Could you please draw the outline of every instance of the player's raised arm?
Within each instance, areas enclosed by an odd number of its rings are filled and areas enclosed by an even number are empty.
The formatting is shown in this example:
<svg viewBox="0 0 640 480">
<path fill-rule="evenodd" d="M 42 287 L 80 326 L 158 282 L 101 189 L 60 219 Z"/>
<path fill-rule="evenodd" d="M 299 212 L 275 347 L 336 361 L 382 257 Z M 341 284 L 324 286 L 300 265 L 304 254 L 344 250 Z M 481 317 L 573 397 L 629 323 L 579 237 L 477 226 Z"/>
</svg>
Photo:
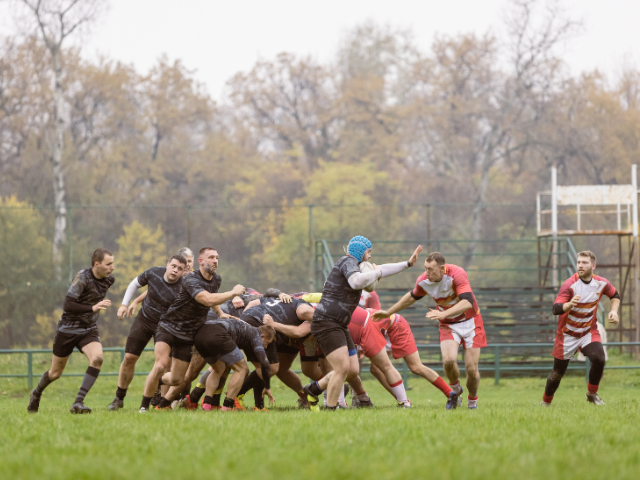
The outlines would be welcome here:
<svg viewBox="0 0 640 480">
<path fill-rule="evenodd" d="M 138 289 L 142 287 L 138 280 L 137 275 L 130 283 L 127 288 L 123 299 L 121 305 L 118 310 L 117 314 L 118 318 L 122 321 L 125 316 L 129 316 L 128 313 L 128 308 L 129 304 L 136 293 L 137 293 Z"/>
<path fill-rule="evenodd" d="M 232 299 L 233 297 L 245 294 L 245 288 L 241 285 L 236 285 L 231 291 L 222 293 L 211 293 L 204 291 L 199 292 L 194 298 L 198 302 L 201 304 L 212 308 Z"/>
<path fill-rule="evenodd" d="M 416 302 L 420 297 L 415 297 L 411 294 L 414 292 L 408 292 L 395 304 L 392 307 L 385 311 L 381 311 L 377 312 L 371 317 L 374 322 L 377 322 L 389 317 L 394 314 L 399 312 L 407 308 Z"/>
</svg>

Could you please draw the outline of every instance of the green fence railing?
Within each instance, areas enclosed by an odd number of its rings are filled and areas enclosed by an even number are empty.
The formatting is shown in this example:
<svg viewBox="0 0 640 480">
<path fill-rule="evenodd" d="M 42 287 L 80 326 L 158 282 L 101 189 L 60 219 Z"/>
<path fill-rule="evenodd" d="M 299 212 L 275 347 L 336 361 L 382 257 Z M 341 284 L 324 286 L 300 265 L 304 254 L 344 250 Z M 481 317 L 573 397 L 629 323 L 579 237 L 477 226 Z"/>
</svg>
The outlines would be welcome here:
<svg viewBox="0 0 640 480">
<path fill-rule="evenodd" d="M 490 371 L 494 372 L 494 383 L 498 386 L 502 372 L 519 373 L 548 372 L 552 367 L 552 363 L 536 363 L 532 361 L 528 364 L 517 363 L 512 360 L 504 361 L 501 351 L 505 349 L 521 349 L 546 347 L 550 349 L 554 343 L 503 343 L 501 344 L 491 344 L 483 350 L 483 355 L 480 360 L 479 369 L 482 372 Z M 0 378 L 27 378 L 29 390 L 33 388 L 33 379 L 41 376 L 43 372 L 33 373 L 33 355 L 37 353 L 52 353 L 52 349 L 0 349 L 0 354 L 27 354 L 27 373 L 6 373 L 0 374 Z M 590 365 L 587 358 L 583 366 L 576 362 L 570 363 L 568 370 L 584 370 L 587 380 Z M 640 346 L 640 342 L 610 342 L 602 345 L 606 347 L 629 347 Z M 411 374 L 405 363 L 395 365 L 400 371 L 407 387 L 409 378 Z M 606 366 L 607 370 L 628 369 L 640 369 L 640 365 L 622 365 Z M 110 347 L 104 348 L 104 352 L 120 352 L 122 360 L 125 356 L 125 347 Z M 440 344 L 420 344 L 417 348 L 425 350 L 439 350 Z M 433 362 L 424 362 L 436 370 L 442 371 L 441 364 Z M 117 376 L 119 372 L 101 372 L 100 376 Z M 65 373 L 61 376 L 84 376 L 84 372 L 78 373 Z M 459 371 L 465 371 L 464 362 L 459 362 Z M 149 372 L 136 371 L 134 375 L 148 375 Z M 368 372 L 369 368 L 365 364 L 363 371 Z M 143 351 L 151 352 L 154 348 L 147 348 Z M 488 358 L 493 353 L 493 359 Z M 295 373 L 301 373 L 297 369 Z"/>
</svg>

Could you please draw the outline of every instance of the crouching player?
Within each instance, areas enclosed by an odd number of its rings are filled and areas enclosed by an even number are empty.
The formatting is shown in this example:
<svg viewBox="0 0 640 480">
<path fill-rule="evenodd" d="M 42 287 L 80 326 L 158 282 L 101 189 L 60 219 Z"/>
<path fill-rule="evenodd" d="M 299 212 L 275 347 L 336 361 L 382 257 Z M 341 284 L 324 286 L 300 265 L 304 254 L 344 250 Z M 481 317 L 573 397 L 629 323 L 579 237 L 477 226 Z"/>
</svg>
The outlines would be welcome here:
<svg viewBox="0 0 640 480">
<path fill-rule="evenodd" d="M 553 353 L 554 359 L 553 369 L 547 381 L 541 405 L 549 407 L 556 391 L 572 357 L 579 349 L 590 361 L 589 381 L 586 397 L 588 402 L 597 405 L 605 405 L 597 393 L 605 364 L 605 355 L 597 325 L 597 309 L 603 294 L 610 298 L 611 308 L 608 318 L 609 322 L 615 324 L 619 323 L 618 310 L 620 303 L 619 294 L 607 279 L 593 274 L 596 264 L 596 256 L 590 251 L 583 251 L 577 254 L 577 273 L 570 277 L 561 287 L 553 307 L 553 313 L 560 316 Z"/>
<path fill-rule="evenodd" d="M 275 340 L 275 331 L 272 327 L 263 326 L 256 328 L 242 321 L 228 319 L 224 320 L 207 321 L 197 332 L 194 340 L 196 349 L 200 352 L 203 357 L 213 368 L 212 374 L 207 378 L 203 410 L 208 411 L 212 410 L 213 395 L 228 366 L 233 372 L 228 383 L 226 395 L 221 410 L 244 409 L 244 407 L 238 408 L 237 395 L 245 379 L 249 373 L 249 367 L 242 353 L 241 349 L 257 358 L 260 365 L 264 386 L 262 394 L 268 396 L 270 405 L 275 400 L 270 390 L 270 367 L 265 348 Z"/>
<path fill-rule="evenodd" d="M 394 314 L 375 323 L 376 327 L 387 332 L 391 345 L 391 352 L 394 359 L 403 359 L 413 374 L 423 377 L 441 391 L 448 399 L 446 406 L 447 409 L 453 409 L 457 408 L 459 396 L 435 371 L 423 364 L 420 358 L 413 334 L 407 320 L 399 314 Z M 370 371 L 390 393 L 394 394 L 391 385 L 388 384 L 383 373 L 372 363 Z M 377 310 L 367 309 L 371 314 L 375 314 Z"/>
</svg>

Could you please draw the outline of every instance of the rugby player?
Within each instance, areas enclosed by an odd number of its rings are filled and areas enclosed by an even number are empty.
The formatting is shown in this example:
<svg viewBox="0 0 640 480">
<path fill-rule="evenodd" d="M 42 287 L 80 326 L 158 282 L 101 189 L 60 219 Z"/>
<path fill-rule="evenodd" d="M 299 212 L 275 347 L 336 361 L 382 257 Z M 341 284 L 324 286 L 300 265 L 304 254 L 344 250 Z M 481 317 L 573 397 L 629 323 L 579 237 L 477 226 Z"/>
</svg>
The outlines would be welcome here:
<svg viewBox="0 0 640 480">
<path fill-rule="evenodd" d="M 141 308 L 130 329 L 125 348 L 125 355 L 120 368 L 115 399 L 109 404 L 108 409 L 113 411 L 123 408 L 128 387 L 134 377 L 135 365 L 150 339 L 154 337 L 160 317 L 165 314 L 180 292 L 182 287 L 182 275 L 187 265 L 186 259 L 180 255 L 174 255 L 168 262 L 165 267 L 154 267 L 143 272 L 131 281 L 126 291 L 121 305 L 118 310 L 117 316 L 121 321 L 127 316 L 129 303 L 139 288 L 148 286 L 148 295 L 146 295 Z"/>
<path fill-rule="evenodd" d="M 325 281 L 321 299 L 314 313 L 310 331 L 316 339 L 334 372 L 329 379 L 328 385 L 321 388 L 315 382 L 304 387 L 309 403 L 316 402 L 323 389 L 328 388 L 327 409 L 336 409 L 340 392 L 345 381 L 358 375 L 359 368 L 355 347 L 348 330 L 347 326 L 355 309 L 358 305 L 363 289 L 378 279 L 395 274 L 414 265 L 422 248 L 420 245 L 408 261 L 378 266 L 372 271 L 364 273 L 360 272 L 359 264 L 371 257 L 372 242 L 361 236 L 354 236 L 347 246 L 347 255 L 338 260 Z"/>
<path fill-rule="evenodd" d="M 204 323 L 209 309 L 213 308 L 221 319 L 229 316 L 221 311 L 219 305 L 234 297 L 245 293 L 245 288 L 241 285 L 237 285 L 229 292 L 217 293 L 221 284 L 221 278 L 216 272 L 219 260 L 218 251 L 212 247 L 205 247 L 200 250 L 198 259 L 199 269 L 184 277 L 181 292 L 158 323 L 155 339 L 155 360 L 154 367 L 146 379 L 140 412 L 148 411 L 151 399 L 161 378 L 163 383 L 170 386 L 177 385 L 182 381 L 191 361 L 194 335 Z M 170 408 L 170 402 L 166 398 L 162 398 L 157 409 Z M 165 373 L 171 356 L 171 371 Z"/>
<path fill-rule="evenodd" d="M 391 346 L 391 353 L 394 359 L 403 359 L 413 374 L 423 377 L 441 391 L 448 398 L 447 405 L 447 409 L 452 409 L 457 408 L 459 396 L 451 388 L 436 372 L 425 365 L 421 361 L 412 331 L 406 319 L 398 314 L 394 314 L 375 323 L 376 327 L 387 333 Z M 390 393 L 394 394 L 383 373 L 378 369 L 376 365 L 372 364 L 370 371 Z M 373 315 L 379 310 L 366 309 Z"/>
<path fill-rule="evenodd" d="M 606 278 L 595 275 L 596 257 L 592 251 L 582 251 L 577 254 L 577 272 L 564 282 L 558 294 L 553 307 L 553 313 L 559 316 L 558 326 L 553 353 L 554 361 L 553 369 L 547 381 L 541 405 L 549 407 L 567 369 L 570 360 L 579 349 L 591 362 L 586 398 L 588 402 L 597 405 L 606 405 L 598 394 L 598 390 L 605 366 L 605 354 L 597 326 L 597 312 L 599 303 L 603 295 L 609 296 L 611 308 L 607 320 L 614 325 L 619 323 L 618 310 L 620 303 L 619 293 Z"/>
<path fill-rule="evenodd" d="M 427 313 L 426 318 L 439 321 L 441 348 L 444 366 L 451 388 L 458 396 L 464 391 L 459 382 L 459 369 L 457 363 L 458 348 L 461 344 L 465 352 L 465 362 L 468 393 L 468 409 L 477 409 L 478 389 L 480 378 L 478 367 L 480 349 L 487 345 L 482 319 L 466 273 L 461 267 L 446 263 L 444 256 L 438 252 L 432 252 L 425 261 L 425 272 L 417 280 L 414 289 L 405 295 L 390 309 L 373 314 L 374 321 L 385 319 L 403 310 L 425 296 L 430 294 L 438 308 Z"/>
<path fill-rule="evenodd" d="M 242 321 L 225 319 L 221 320 L 207 320 L 195 335 L 195 346 L 209 365 L 213 366 L 213 371 L 206 382 L 206 389 L 203 410 L 208 411 L 212 410 L 212 393 L 217 390 L 220 377 L 228 367 L 234 372 L 231 376 L 223 404 L 222 410 L 245 409 L 237 405 L 236 398 L 245 378 L 249 375 L 249 368 L 242 353 L 241 348 L 249 356 L 255 357 L 260 366 L 264 387 L 261 391 L 262 396 L 267 395 L 271 403 L 275 400 L 270 389 L 270 367 L 265 348 L 275 340 L 275 330 L 267 326 L 254 327 Z"/>
<path fill-rule="evenodd" d="M 99 247 L 93 253 L 91 260 L 91 268 L 81 270 L 75 276 L 65 298 L 62 315 L 57 327 L 53 345 L 53 351 L 51 368 L 44 373 L 37 386 L 31 393 L 27 412 L 37 413 L 43 391 L 49 384 L 60 377 L 74 348 L 78 349 L 87 357 L 89 364 L 76 398 L 69 412 L 75 414 L 91 413 L 91 409 L 84 405 L 84 399 L 98 377 L 103 360 L 103 352 L 97 327 L 100 310 L 106 310 L 111 304 L 110 300 L 105 300 L 106 293 L 115 281 L 113 274 L 114 266 L 114 258 L 110 251 Z"/>
</svg>

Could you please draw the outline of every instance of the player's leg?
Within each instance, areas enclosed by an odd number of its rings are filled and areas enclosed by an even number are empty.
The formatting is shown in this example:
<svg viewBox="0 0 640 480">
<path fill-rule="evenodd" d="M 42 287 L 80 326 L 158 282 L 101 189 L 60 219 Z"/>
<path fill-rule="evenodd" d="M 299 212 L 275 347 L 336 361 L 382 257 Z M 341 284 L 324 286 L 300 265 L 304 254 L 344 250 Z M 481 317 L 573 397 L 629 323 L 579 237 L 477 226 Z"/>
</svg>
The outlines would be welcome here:
<svg viewBox="0 0 640 480">
<path fill-rule="evenodd" d="M 171 344 L 167 343 L 164 341 L 157 339 L 154 349 L 155 360 L 154 365 L 145 382 L 140 412 L 148 411 L 150 407 L 150 401 L 156 390 L 160 379 L 169 366 L 171 360 L 170 356 L 171 352 Z M 171 341 L 168 337 L 167 341 Z"/>
<path fill-rule="evenodd" d="M 102 346 L 96 333 L 92 338 L 85 338 L 84 341 L 79 343 L 78 347 L 89 361 L 89 366 L 86 371 L 80 388 L 76 398 L 70 410 L 70 413 L 78 414 L 91 413 L 91 409 L 83 404 L 84 399 L 87 394 L 97 379 L 103 362 L 103 353 Z M 95 339 L 99 341 L 90 341 Z"/>
<path fill-rule="evenodd" d="M 384 375 L 387 382 L 399 406 L 407 408 L 411 408 L 411 404 L 406 395 L 406 393 L 402 378 L 398 371 L 392 364 L 383 345 L 383 348 L 376 354 L 370 357 L 369 358 L 372 364 L 376 366 Z"/>
<path fill-rule="evenodd" d="M 433 370 L 422 363 L 418 351 L 416 351 L 411 354 L 406 356 L 403 358 L 408 367 L 413 374 L 423 377 L 441 391 L 445 396 L 449 397 L 452 391 L 451 387 Z"/>
<path fill-rule="evenodd" d="M 547 380 L 543 397 L 543 405 L 550 405 L 564 375 L 565 374 L 569 364 L 569 360 L 554 358 L 553 368 Z"/>
<path fill-rule="evenodd" d="M 186 356 L 174 356 L 172 359 L 170 371 L 162 375 L 161 379 L 163 384 L 171 388 L 172 387 L 178 386 L 178 389 L 174 389 L 175 392 L 179 393 L 181 384 L 190 364 L 190 359 L 186 361 Z M 171 400 L 166 397 L 162 397 L 159 404 L 156 407 L 156 409 L 171 409 Z M 175 345 L 173 355 L 177 354 Z M 168 390 L 167 395 L 172 391 Z"/>
<path fill-rule="evenodd" d="M 43 374 L 36 387 L 31 393 L 28 408 L 28 413 L 37 413 L 39 409 L 39 405 L 41 398 L 43 392 L 48 385 L 54 381 L 60 378 L 66 366 L 69 356 L 60 357 L 53 354 L 52 357 L 52 361 L 50 369 Z"/>
<path fill-rule="evenodd" d="M 214 405 L 214 394 L 223 387 L 222 381 L 225 374 L 230 370 L 223 361 L 219 360 L 211 364 L 210 374 L 207 378 L 205 384 L 205 394 L 202 406 L 203 410 L 210 411 L 219 408 L 219 399 L 217 405 Z"/>
<path fill-rule="evenodd" d="M 249 374 L 249 367 L 244 358 L 242 358 L 230 366 L 233 372 L 229 380 L 222 410 L 228 410 L 238 408 L 236 404 L 235 400 L 245 379 Z"/>
<path fill-rule="evenodd" d="M 390 394 L 395 396 L 391 388 L 388 383 L 384 374 L 381 370 L 372 363 L 370 366 L 370 372 L 379 382 Z"/>
<path fill-rule="evenodd" d="M 193 353 L 186 372 L 184 376 L 178 384 L 170 387 L 165 397 L 167 401 L 172 402 L 178 398 L 181 393 L 197 378 L 206 363 L 204 359 L 196 350 Z M 185 408 L 195 409 L 195 405 L 192 407 L 189 402 L 185 402 Z"/>
<path fill-rule="evenodd" d="M 591 364 L 589 374 L 589 378 L 587 396 L 588 401 L 596 405 L 605 405 L 604 401 L 598 396 L 598 392 L 599 384 L 602 378 L 605 365 L 605 352 L 602 343 L 598 341 L 595 341 L 582 348 L 582 353 L 590 360 Z"/>
<path fill-rule="evenodd" d="M 303 386 L 299 377 L 290 367 L 297 356 L 297 353 L 291 353 L 279 352 L 279 368 L 277 376 L 282 382 L 296 393 L 299 397 L 304 399 L 305 396 L 303 390 Z"/>
<path fill-rule="evenodd" d="M 462 388 L 460 385 L 459 378 L 460 374 L 457 362 L 459 344 L 458 341 L 451 339 L 441 340 L 441 350 L 443 361 L 443 366 L 451 387 L 455 392 L 462 393 Z"/>
<path fill-rule="evenodd" d="M 481 350 L 480 348 L 466 348 L 465 353 L 466 383 L 468 391 L 468 408 L 473 409 L 477 408 L 478 391 L 480 380 L 480 376 L 478 368 L 479 358 Z"/>
</svg>

